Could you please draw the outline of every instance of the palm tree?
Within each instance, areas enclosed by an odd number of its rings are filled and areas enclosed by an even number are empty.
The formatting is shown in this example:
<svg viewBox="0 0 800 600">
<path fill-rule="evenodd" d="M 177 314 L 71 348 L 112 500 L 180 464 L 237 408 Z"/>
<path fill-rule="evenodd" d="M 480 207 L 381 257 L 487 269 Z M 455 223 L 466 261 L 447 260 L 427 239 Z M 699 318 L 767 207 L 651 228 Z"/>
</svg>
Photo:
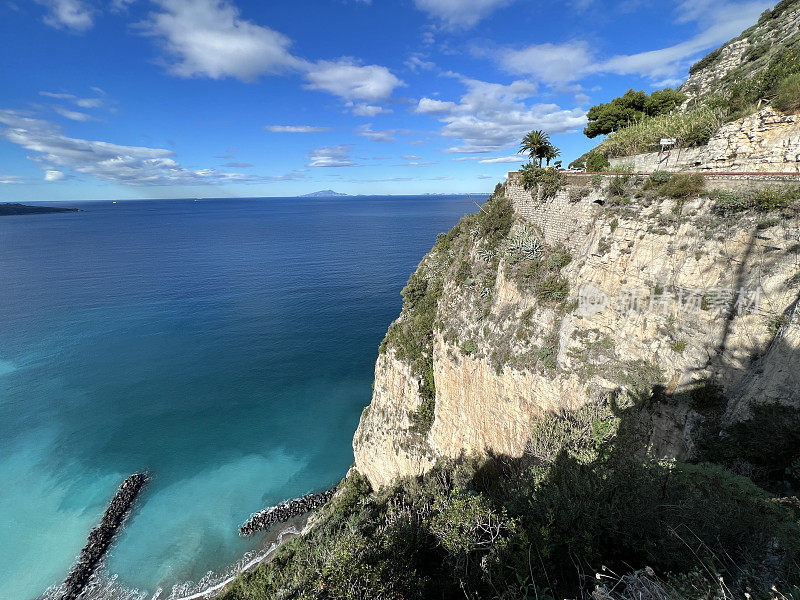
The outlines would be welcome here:
<svg viewBox="0 0 800 600">
<path fill-rule="evenodd" d="M 546 146 L 550 145 L 549 136 L 547 133 L 541 130 L 533 130 L 524 137 L 521 143 L 519 153 L 527 153 L 532 160 L 538 159 L 538 166 L 541 166 L 542 154 L 543 150 Z"/>
<path fill-rule="evenodd" d="M 542 156 L 546 161 L 547 166 L 549 167 L 551 161 L 559 157 L 560 153 L 559 149 L 554 146 L 548 142 L 547 146 L 542 150 Z"/>
</svg>

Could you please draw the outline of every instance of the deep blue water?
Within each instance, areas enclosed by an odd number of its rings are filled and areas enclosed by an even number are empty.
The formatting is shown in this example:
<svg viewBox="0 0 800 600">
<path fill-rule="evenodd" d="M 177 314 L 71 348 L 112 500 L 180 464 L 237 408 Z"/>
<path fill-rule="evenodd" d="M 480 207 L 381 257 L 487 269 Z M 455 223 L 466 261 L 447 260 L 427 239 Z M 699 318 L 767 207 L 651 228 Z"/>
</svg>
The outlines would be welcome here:
<svg viewBox="0 0 800 600">
<path fill-rule="evenodd" d="M 340 479 L 352 462 L 351 440 L 362 408 L 369 402 L 378 343 L 401 307 L 399 291 L 438 233 L 447 230 L 475 206 L 464 197 L 360 197 L 336 199 L 275 199 L 139 201 L 78 203 L 85 213 L 0 217 L 0 574 L 0 599 L 29 600 L 63 579 L 119 483 L 131 472 L 147 470 L 154 476 L 107 560 L 107 570 L 126 586 L 153 591 L 224 568 L 264 541 L 239 539 L 236 528 L 251 513 L 283 499 L 326 488 Z"/>
</svg>

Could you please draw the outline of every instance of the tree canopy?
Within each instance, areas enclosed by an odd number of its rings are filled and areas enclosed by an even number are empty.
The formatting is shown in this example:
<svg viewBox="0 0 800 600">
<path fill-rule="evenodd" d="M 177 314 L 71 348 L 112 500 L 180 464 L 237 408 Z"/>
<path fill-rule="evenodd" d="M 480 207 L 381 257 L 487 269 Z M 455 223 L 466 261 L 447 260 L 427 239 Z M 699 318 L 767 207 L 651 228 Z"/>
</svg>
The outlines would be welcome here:
<svg viewBox="0 0 800 600">
<path fill-rule="evenodd" d="M 668 113 L 685 101 L 686 97 L 683 93 L 671 88 L 666 88 L 662 90 L 656 90 L 649 95 L 641 90 L 637 91 L 630 89 L 622 96 L 614 99 L 610 102 L 597 105 L 590 108 L 587 115 L 589 122 L 583 133 L 588 137 L 593 138 L 599 135 L 611 133 L 646 116 L 655 116 Z"/>
<path fill-rule="evenodd" d="M 520 145 L 519 153 L 527 153 L 533 161 L 537 162 L 540 167 L 542 160 L 546 160 L 549 166 L 550 161 L 560 156 L 560 152 L 551 142 L 548 134 L 541 130 L 533 130 L 524 137 Z"/>
</svg>

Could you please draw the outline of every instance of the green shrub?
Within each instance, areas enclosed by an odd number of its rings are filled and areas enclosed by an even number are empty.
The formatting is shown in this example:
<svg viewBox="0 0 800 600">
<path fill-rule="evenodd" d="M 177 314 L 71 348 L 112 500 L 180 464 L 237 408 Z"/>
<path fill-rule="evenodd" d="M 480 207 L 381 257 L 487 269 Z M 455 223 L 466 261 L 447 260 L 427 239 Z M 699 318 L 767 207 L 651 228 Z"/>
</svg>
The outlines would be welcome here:
<svg viewBox="0 0 800 600">
<path fill-rule="evenodd" d="M 221 595 L 221 600 L 271 600 L 275 598 L 323 598 L 355 600 L 385 598 L 457 600 L 470 590 L 469 598 L 526 599 L 589 598 L 597 582 L 594 577 L 576 577 L 576 566 L 588 573 L 623 573 L 645 565 L 660 573 L 672 572 L 670 581 L 690 591 L 686 595 L 635 593 L 602 597 L 623 600 L 646 598 L 712 598 L 720 591 L 719 576 L 724 582 L 724 598 L 771 598 L 771 586 L 786 590 L 799 583 L 800 527 L 787 502 L 779 502 L 751 481 L 718 465 L 650 461 L 639 452 L 649 438 L 638 430 L 648 413 L 646 408 L 618 400 L 612 403 L 599 402 L 559 414 L 547 413 L 532 423 L 530 441 L 525 456 L 442 460 L 421 478 L 405 478 L 370 494 L 367 482 L 355 472 L 340 484 L 337 495 L 316 514 L 315 525 L 303 535 L 281 545 L 271 560 L 240 576 Z M 757 426 L 764 430 L 728 431 L 731 440 L 717 436 L 731 450 L 744 440 L 744 456 L 775 462 L 775 473 L 786 479 L 797 480 L 799 427 L 788 406 L 781 413 L 759 415 Z M 696 595 L 689 593 L 702 587 L 694 573 L 707 571 L 715 593 Z"/>
<path fill-rule="evenodd" d="M 592 192 L 592 188 L 588 186 L 581 187 L 571 186 L 569 189 L 569 201 L 573 203 L 578 202 L 583 199 L 589 196 Z"/>
<path fill-rule="evenodd" d="M 476 342 L 472 340 L 467 340 L 461 347 L 461 351 L 465 354 L 469 355 L 474 354 L 478 350 L 478 346 Z"/>
<path fill-rule="evenodd" d="M 781 190 L 773 188 L 766 188 L 756 193 L 753 199 L 754 204 L 757 209 L 764 211 L 779 210 L 787 207 L 791 201 L 790 194 L 787 194 L 785 190 Z"/>
<path fill-rule="evenodd" d="M 753 204 L 752 198 L 745 194 L 721 190 L 717 190 L 710 195 L 714 200 L 713 211 L 719 214 L 730 214 L 744 211 L 752 208 Z"/>
<path fill-rule="evenodd" d="M 512 525 L 504 514 L 493 509 L 485 496 L 459 488 L 457 488 L 443 504 L 443 508 L 431 519 L 431 532 L 450 555 L 457 557 L 466 556 L 476 551 L 491 549 L 497 541 Z"/>
<path fill-rule="evenodd" d="M 672 174 L 667 171 L 661 171 L 657 170 L 652 173 L 649 177 L 649 183 L 656 186 L 661 185 L 667 182 L 671 178 Z"/>
<path fill-rule="evenodd" d="M 766 219 L 761 221 L 757 223 L 757 229 L 762 230 L 768 229 L 778 225 L 781 220 L 773 218 L 774 219 Z"/>
<path fill-rule="evenodd" d="M 674 342 L 672 346 L 672 350 L 678 353 L 682 353 L 686 348 L 687 344 L 686 340 L 679 340 L 675 342 Z"/>
<path fill-rule="evenodd" d="M 772 102 L 773 107 L 784 112 L 795 112 L 800 111 L 800 72 L 789 76 L 777 85 L 775 91 L 775 97 Z"/>
<path fill-rule="evenodd" d="M 566 180 L 561 172 L 554 168 L 541 168 L 531 163 L 522 166 L 522 179 L 523 187 L 527 190 L 538 190 L 539 196 L 541 200 L 545 200 L 553 198 L 566 184 Z"/>
<path fill-rule="evenodd" d="M 593 138 L 599 135 L 611 133 L 647 116 L 656 116 L 668 113 L 683 103 L 687 97 L 682 93 L 671 88 L 654 91 L 649 97 L 646 92 L 630 89 L 622 96 L 614 99 L 610 102 L 592 106 L 587 113 L 588 123 L 583 133 L 589 138 Z"/>
<path fill-rule="evenodd" d="M 482 205 L 481 209 L 477 214 L 477 220 L 476 227 L 478 236 L 485 239 L 487 248 L 496 249 L 499 245 L 500 241 L 506 237 L 512 226 L 514 221 L 514 213 L 511 201 L 504 196 L 500 196 L 491 199 Z"/>
<path fill-rule="evenodd" d="M 781 94 L 781 106 L 785 101 L 788 111 L 795 101 L 791 96 L 791 90 L 796 89 L 794 75 L 800 73 L 800 48 L 794 48 L 786 51 L 775 53 L 765 68 L 753 77 L 737 77 L 729 87 L 728 91 L 719 100 L 725 107 L 729 119 L 736 118 L 753 112 L 757 104 L 764 98 L 774 100 Z"/>
<path fill-rule="evenodd" d="M 605 172 L 610 169 L 610 163 L 607 157 L 603 154 L 599 152 L 591 152 L 587 155 L 585 166 L 587 171 L 596 173 Z"/>
<path fill-rule="evenodd" d="M 410 419 L 412 423 L 412 430 L 424 436 L 429 432 L 433 424 L 435 417 L 435 398 L 426 398 L 419 407 L 419 408 L 410 415 Z"/>
<path fill-rule="evenodd" d="M 725 107 L 712 107 L 702 106 L 686 113 L 677 111 L 664 115 L 644 118 L 608 136 L 599 147 L 599 151 L 610 157 L 618 157 L 656 151 L 660 149 L 659 142 L 661 138 L 676 138 L 678 147 L 690 147 L 705 145 L 713 134 L 726 122 L 728 111 Z"/>
<path fill-rule="evenodd" d="M 768 41 L 750 47 L 745 54 L 743 58 L 745 62 L 750 62 L 754 61 L 763 56 L 771 49 L 772 43 Z"/>
<path fill-rule="evenodd" d="M 686 199 L 700 195 L 704 189 L 705 179 L 702 174 L 675 174 L 668 178 L 666 182 L 660 186 L 659 191 L 664 195 L 674 199 Z"/>
<path fill-rule="evenodd" d="M 569 282 L 564 278 L 550 273 L 535 286 L 535 294 L 537 299 L 542 302 L 559 302 L 567 298 L 569 291 Z"/>
<path fill-rule="evenodd" d="M 717 61 L 720 56 L 722 52 L 722 47 L 721 47 L 711 52 L 695 63 L 690 67 L 689 72 L 690 74 L 694 74 L 699 71 L 705 68 L 710 66 Z"/>
<path fill-rule="evenodd" d="M 545 263 L 548 269 L 552 271 L 558 271 L 571 263 L 572 259 L 571 253 L 561 244 L 559 244 L 551 249 L 545 260 Z"/>
<path fill-rule="evenodd" d="M 631 177 L 630 175 L 615 175 L 610 181 L 607 189 L 610 196 L 620 196 L 624 197 L 628 194 Z"/>
</svg>

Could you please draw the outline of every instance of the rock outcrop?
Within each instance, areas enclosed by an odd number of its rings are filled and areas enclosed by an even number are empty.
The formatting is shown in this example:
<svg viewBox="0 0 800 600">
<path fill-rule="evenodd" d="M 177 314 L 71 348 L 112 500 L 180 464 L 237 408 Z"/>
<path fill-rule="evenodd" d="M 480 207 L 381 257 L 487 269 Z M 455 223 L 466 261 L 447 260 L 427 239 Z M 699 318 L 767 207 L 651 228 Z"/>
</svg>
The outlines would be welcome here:
<svg viewBox="0 0 800 600">
<path fill-rule="evenodd" d="M 744 78 L 751 77 L 765 67 L 772 56 L 797 46 L 800 34 L 800 2 L 785 0 L 777 5 L 773 11 L 767 10 L 758 23 L 707 56 L 693 68 L 688 79 L 679 89 L 687 95 L 687 105 L 696 98 L 723 91 Z"/>
<path fill-rule="evenodd" d="M 495 273 L 488 273 L 480 236 L 475 238 L 465 264 L 452 266 L 445 274 L 434 327 L 432 359 L 435 388 L 435 417 L 429 431 L 415 432 L 412 416 L 422 404 L 420 376 L 389 347 L 378 359 L 372 404 L 364 411 L 354 441 L 356 467 L 378 488 L 397 477 L 423 474 L 441 457 L 455 458 L 473 452 L 521 456 L 530 440 L 531 425 L 545 412 L 567 412 L 611 393 L 632 393 L 659 384 L 672 400 L 653 411 L 650 450 L 659 456 L 690 457 L 694 449 L 690 431 L 703 417 L 681 398 L 708 381 L 721 388 L 727 398 L 726 423 L 748 418 L 754 406 L 775 402 L 800 408 L 800 243 L 800 218 L 768 218 L 755 212 L 721 220 L 709 198 L 696 197 L 684 203 L 668 199 L 640 199 L 623 206 L 600 206 L 597 199 L 610 197 L 608 190 L 572 186 L 548 200 L 537 201 L 511 177 L 504 192 L 515 200 L 516 218 L 509 239 L 522 228 L 532 227 L 548 248 L 568 246 L 572 260 L 559 271 L 568 284 L 568 296 L 558 304 L 544 301 L 524 285 L 509 254 L 502 251 Z M 438 246 L 421 264 L 419 274 L 441 267 L 444 259 Z M 409 319 L 406 309 L 398 321 Z"/>
</svg>

